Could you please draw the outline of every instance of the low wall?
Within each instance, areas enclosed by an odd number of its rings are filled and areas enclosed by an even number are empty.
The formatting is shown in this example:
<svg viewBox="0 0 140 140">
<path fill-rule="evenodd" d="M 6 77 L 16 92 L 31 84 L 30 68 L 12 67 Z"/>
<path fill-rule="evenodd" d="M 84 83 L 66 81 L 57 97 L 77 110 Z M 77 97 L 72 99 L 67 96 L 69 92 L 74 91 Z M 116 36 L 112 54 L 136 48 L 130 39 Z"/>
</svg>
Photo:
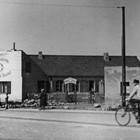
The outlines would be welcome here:
<svg viewBox="0 0 140 140">
<path fill-rule="evenodd" d="M 50 99 L 53 99 L 57 101 L 58 102 L 67 102 L 67 100 L 66 93 L 58 92 L 53 92 L 55 93 L 50 93 L 49 96 Z M 90 99 L 89 101 L 90 97 L 90 94 L 88 92 L 84 92 L 82 93 L 78 93 L 76 94 L 77 98 L 77 102 L 81 102 L 90 103 Z M 104 103 L 104 96 L 101 94 L 97 93 L 96 95 L 95 93 L 95 102 L 98 103 Z"/>
</svg>

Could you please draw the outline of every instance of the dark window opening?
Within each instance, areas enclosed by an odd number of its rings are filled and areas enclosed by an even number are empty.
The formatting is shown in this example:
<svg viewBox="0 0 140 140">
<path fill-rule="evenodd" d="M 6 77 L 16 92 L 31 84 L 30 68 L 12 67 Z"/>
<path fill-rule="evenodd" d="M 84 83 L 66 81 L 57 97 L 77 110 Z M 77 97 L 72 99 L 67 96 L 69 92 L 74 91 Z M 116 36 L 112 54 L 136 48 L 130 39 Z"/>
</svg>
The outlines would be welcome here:
<svg viewBox="0 0 140 140">
<path fill-rule="evenodd" d="M 0 82 L 0 92 L 1 94 L 6 93 L 11 94 L 11 82 Z"/>
<path fill-rule="evenodd" d="M 31 73 L 31 62 L 26 62 L 25 65 L 25 72 L 27 73 Z"/>
<path fill-rule="evenodd" d="M 48 81 L 46 81 L 46 92 L 50 92 L 50 82 Z"/>
<path fill-rule="evenodd" d="M 45 89 L 45 81 L 38 81 L 38 87 L 37 85 L 38 89 L 38 92 L 41 92 L 41 89 Z"/>
<path fill-rule="evenodd" d="M 129 89 L 130 83 L 129 82 L 125 82 L 122 86 L 122 82 L 120 82 L 120 95 L 122 96 L 123 89 L 123 85 L 126 86 L 126 96 L 129 96 L 130 95 L 129 91 L 130 93 Z"/>
<path fill-rule="evenodd" d="M 63 81 L 59 80 L 57 81 L 56 82 L 56 92 L 62 92 L 62 89 Z"/>
<path fill-rule="evenodd" d="M 93 81 L 89 81 L 89 90 L 90 92 L 93 87 L 94 89 L 94 86 L 95 82 Z"/>
<path fill-rule="evenodd" d="M 37 90 L 39 92 L 41 92 L 41 89 L 45 89 L 45 92 L 50 92 L 50 83 L 51 82 L 47 81 L 41 80 L 43 81 L 38 81 L 37 86 L 38 87 Z"/>
<path fill-rule="evenodd" d="M 76 91 L 79 91 L 79 81 L 77 81 L 76 86 Z"/>
<path fill-rule="evenodd" d="M 75 90 L 75 84 L 71 83 L 69 83 L 69 92 L 74 92 Z"/>
<path fill-rule="evenodd" d="M 99 81 L 96 81 L 95 86 L 95 92 L 99 92 Z"/>
</svg>

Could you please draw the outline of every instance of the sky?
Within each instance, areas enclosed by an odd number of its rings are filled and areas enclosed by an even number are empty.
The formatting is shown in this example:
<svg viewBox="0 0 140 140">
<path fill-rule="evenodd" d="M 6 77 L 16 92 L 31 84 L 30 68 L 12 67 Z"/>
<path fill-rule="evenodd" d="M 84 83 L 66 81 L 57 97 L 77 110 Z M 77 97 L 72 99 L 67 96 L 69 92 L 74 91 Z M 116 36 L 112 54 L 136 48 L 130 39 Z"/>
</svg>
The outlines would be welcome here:
<svg viewBox="0 0 140 140">
<path fill-rule="evenodd" d="M 13 48 L 13 42 L 15 42 L 17 50 L 23 50 L 27 54 L 38 54 L 39 51 L 41 51 L 46 55 L 103 55 L 103 53 L 107 52 L 111 55 L 121 55 L 121 51 L 122 21 L 122 9 L 116 7 L 121 6 L 126 6 L 125 12 L 126 32 L 126 55 L 136 55 L 140 60 L 140 46 L 139 48 L 140 40 L 140 0 L 8 0 L 0 0 L 0 50 L 9 50 Z"/>
</svg>

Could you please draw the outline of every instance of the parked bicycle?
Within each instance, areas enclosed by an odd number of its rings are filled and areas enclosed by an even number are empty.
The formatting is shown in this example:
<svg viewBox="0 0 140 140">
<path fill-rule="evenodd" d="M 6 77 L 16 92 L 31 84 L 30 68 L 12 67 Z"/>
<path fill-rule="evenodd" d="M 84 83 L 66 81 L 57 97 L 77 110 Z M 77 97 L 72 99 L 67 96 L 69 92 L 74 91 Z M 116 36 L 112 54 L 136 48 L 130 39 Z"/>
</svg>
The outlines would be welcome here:
<svg viewBox="0 0 140 140">
<path fill-rule="evenodd" d="M 136 103 L 132 105 L 131 102 L 127 101 L 126 102 L 126 106 L 124 107 L 122 106 L 117 109 L 115 113 L 115 119 L 117 123 L 121 126 L 125 126 L 129 124 L 131 120 L 131 114 L 133 114 L 136 120 L 139 118 L 138 113 L 138 104 L 139 102 Z"/>
</svg>

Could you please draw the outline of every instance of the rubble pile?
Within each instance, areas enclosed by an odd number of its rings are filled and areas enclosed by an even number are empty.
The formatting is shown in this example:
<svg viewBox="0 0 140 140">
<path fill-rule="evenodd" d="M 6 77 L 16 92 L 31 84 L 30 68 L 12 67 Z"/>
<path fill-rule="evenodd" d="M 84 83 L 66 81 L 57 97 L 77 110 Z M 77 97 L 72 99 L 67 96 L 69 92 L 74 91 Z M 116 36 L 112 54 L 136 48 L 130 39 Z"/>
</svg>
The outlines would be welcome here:
<svg viewBox="0 0 140 140">
<path fill-rule="evenodd" d="M 25 99 L 21 105 L 21 107 L 39 107 L 40 101 L 40 99 L 29 99 L 31 100 L 26 99 L 26 101 Z M 50 99 L 47 101 L 47 106 L 60 106 L 66 104 L 63 102 L 59 102 L 53 99 L 54 100 Z"/>
<path fill-rule="evenodd" d="M 118 109 L 118 105 L 113 106 L 107 105 L 109 106 L 99 104 L 97 103 L 91 104 L 88 102 L 77 102 L 76 104 L 73 102 L 67 103 L 63 100 L 62 102 L 59 98 L 57 98 L 53 95 L 48 95 L 47 100 L 46 109 L 82 109 L 86 110 L 84 109 L 91 110 L 100 110 L 111 111 L 116 110 L 117 107 Z M 10 101 L 8 102 L 9 108 L 30 108 L 28 107 L 35 108 L 39 108 L 40 104 L 40 102 L 39 95 L 37 94 L 30 94 L 33 96 L 28 96 L 28 99 L 26 99 L 22 102 L 14 101 Z M 5 104 L 1 104 L 1 107 L 5 107 Z"/>
<path fill-rule="evenodd" d="M 39 101 L 40 103 L 39 99 L 34 100 L 36 99 L 30 99 L 32 100 L 25 99 L 21 105 L 21 107 L 38 107 L 39 105 Z"/>
</svg>

